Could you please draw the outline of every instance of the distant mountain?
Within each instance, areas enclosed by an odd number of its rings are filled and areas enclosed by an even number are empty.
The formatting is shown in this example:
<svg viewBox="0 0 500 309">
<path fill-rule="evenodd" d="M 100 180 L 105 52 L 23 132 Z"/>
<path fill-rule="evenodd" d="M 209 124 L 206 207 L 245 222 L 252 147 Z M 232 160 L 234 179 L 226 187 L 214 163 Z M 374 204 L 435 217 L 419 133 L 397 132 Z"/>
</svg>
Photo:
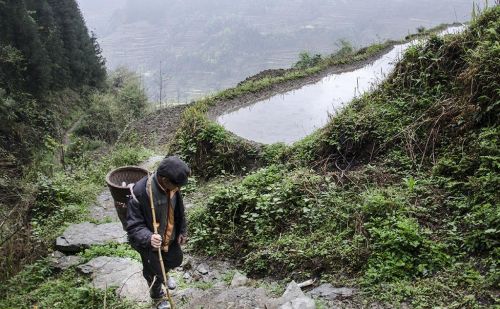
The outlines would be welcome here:
<svg viewBox="0 0 500 309">
<path fill-rule="evenodd" d="M 294 63 L 301 51 L 329 53 L 337 49 L 339 39 L 345 39 L 359 46 L 390 38 L 401 38 L 420 26 L 431 27 L 441 23 L 469 20 L 473 0 L 418 1 L 410 0 L 359 1 L 305 0 L 220 0 L 216 1 L 194 0 L 114 0 L 108 1 L 80 0 L 80 5 L 90 28 L 95 31 L 111 69 L 124 65 L 141 73 L 151 98 L 158 101 L 160 78 L 159 74 L 161 61 L 164 83 L 169 101 L 182 101 L 234 85 L 239 81 L 264 69 L 286 67 Z"/>
</svg>

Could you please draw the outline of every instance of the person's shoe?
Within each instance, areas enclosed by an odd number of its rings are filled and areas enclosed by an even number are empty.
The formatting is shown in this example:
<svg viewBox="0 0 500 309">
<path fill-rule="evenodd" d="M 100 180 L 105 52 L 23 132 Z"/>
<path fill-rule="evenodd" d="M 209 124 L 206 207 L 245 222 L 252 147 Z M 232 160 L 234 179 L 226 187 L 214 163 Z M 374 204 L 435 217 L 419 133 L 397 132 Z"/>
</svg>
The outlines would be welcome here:
<svg viewBox="0 0 500 309">
<path fill-rule="evenodd" d="M 167 287 L 171 290 L 177 289 L 175 288 L 177 287 L 175 279 L 173 277 L 169 276 L 167 282 Z"/>
<path fill-rule="evenodd" d="M 156 292 L 156 294 L 152 288 L 150 291 L 150 295 L 151 299 L 155 302 L 159 302 L 160 301 L 165 297 L 165 294 L 162 288 L 159 292 Z"/>
<path fill-rule="evenodd" d="M 170 309 L 171 307 L 169 302 L 167 301 L 169 300 L 163 300 L 155 307 L 158 309 Z"/>
</svg>

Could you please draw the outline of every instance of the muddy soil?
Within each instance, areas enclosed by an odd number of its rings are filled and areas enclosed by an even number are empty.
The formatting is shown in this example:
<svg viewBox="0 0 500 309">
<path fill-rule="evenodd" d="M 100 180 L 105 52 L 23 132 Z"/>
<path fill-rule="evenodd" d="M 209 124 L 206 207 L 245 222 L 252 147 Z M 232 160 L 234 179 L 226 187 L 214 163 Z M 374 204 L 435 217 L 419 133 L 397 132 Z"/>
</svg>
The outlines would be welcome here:
<svg viewBox="0 0 500 309">
<path fill-rule="evenodd" d="M 179 105 L 168 107 L 151 112 L 131 126 L 128 132 L 137 134 L 144 145 L 154 148 L 170 143 L 174 137 L 177 130 L 180 124 L 182 114 L 189 104 Z"/>
</svg>

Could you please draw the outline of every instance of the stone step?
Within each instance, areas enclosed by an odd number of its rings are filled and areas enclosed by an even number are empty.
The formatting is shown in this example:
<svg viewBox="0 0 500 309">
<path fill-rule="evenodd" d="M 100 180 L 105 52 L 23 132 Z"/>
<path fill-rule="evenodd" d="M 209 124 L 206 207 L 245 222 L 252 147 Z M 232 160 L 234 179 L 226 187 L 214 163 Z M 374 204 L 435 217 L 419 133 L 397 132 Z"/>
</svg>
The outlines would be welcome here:
<svg viewBox="0 0 500 309">
<path fill-rule="evenodd" d="M 93 219 L 100 221 L 109 220 L 118 222 L 119 220 L 116 210 L 114 206 L 114 201 L 108 188 L 105 188 L 98 196 L 95 203 L 90 207 L 90 213 Z"/>
<path fill-rule="evenodd" d="M 212 308 L 216 309 L 233 308 L 256 308 L 279 309 L 315 309 L 315 303 L 313 299 L 305 295 L 297 284 L 292 281 L 288 286 L 284 294 L 278 298 L 273 298 L 268 296 L 266 290 L 249 286 L 240 286 L 234 287 L 217 284 L 212 288 L 205 291 L 194 288 L 189 288 L 178 292 L 174 294 L 174 299 L 186 303 L 182 308 Z M 239 273 L 238 276 L 243 276 Z"/>
<path fill-rule="evenodd" d="M 49 260 L 51 264 L 52 267 L 58 270 L 64 270 L 73 266 L 79 265 L 83 262 L 83 258 L 80 256 L 71 255 L 67 256 L 62 253 L 63 252 L 57 251 L 53 251 L 49 256 Z"/>
<path fill-rule="evenodd" d="M 57 250 L 67 253 L 73 253 L 81 251 L 93 245 L 103 245 L 110 242 L 121 243 L 127 243 L 127 238 L 125 230 L 124 232 L 120 222 L 115 222 L 103 224 L 95 224 L 87 222 L 83 223 L 70 225 L 64 232 L 63 235 L 56 239 L 56 250 Z"/>
<path fill-rule="evenodd" d="M 76 267 L 84 274 L 90 275 L 94 286 L 100 289 L 105 289 L 115 287 L 117 296 L 137 302 L 144 303 L 150 302 L 148 285 L 142 274 L 142 264 L 129 258 L 125 258 L 103 256 L 92 259 L 87 263 Z"/>
</svg>

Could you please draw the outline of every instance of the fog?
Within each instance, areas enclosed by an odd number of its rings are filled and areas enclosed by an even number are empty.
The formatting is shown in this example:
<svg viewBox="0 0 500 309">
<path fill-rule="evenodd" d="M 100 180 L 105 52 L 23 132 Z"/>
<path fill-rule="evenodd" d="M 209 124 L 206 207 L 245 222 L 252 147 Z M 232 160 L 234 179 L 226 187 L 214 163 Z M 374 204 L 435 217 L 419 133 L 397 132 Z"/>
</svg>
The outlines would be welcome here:
<svg viewBox="0 0 500 309">
<path fill-rule="evenodd" d="M 234 85 L 247 77 L 265 69 L 291 67 L 297 60 L 298 54 L 303 51 L 314 53 L 329 54 L 338 49 L 340 39 L 346 40 L 359 47 L 389 39 L 399 39 L 421 26 L 428 28 L 442 23 L 463 22 L 470 19 L 473 1 L 457 0 L 367 0 L 360 1 L 332 0 L 95 0 L 78 0 L 88 26 L 97 36 L 107 62 L 108 69 L 112 70 L 120 66 L 126 66 L 142 75 L 144 84 L 152 100 L 159 101 L 160 80 L 163 80 L 163 100 L 170 102 L 184 102 Z M 160 79 L 160 66 L 164 78 Z"/>
</svg>

